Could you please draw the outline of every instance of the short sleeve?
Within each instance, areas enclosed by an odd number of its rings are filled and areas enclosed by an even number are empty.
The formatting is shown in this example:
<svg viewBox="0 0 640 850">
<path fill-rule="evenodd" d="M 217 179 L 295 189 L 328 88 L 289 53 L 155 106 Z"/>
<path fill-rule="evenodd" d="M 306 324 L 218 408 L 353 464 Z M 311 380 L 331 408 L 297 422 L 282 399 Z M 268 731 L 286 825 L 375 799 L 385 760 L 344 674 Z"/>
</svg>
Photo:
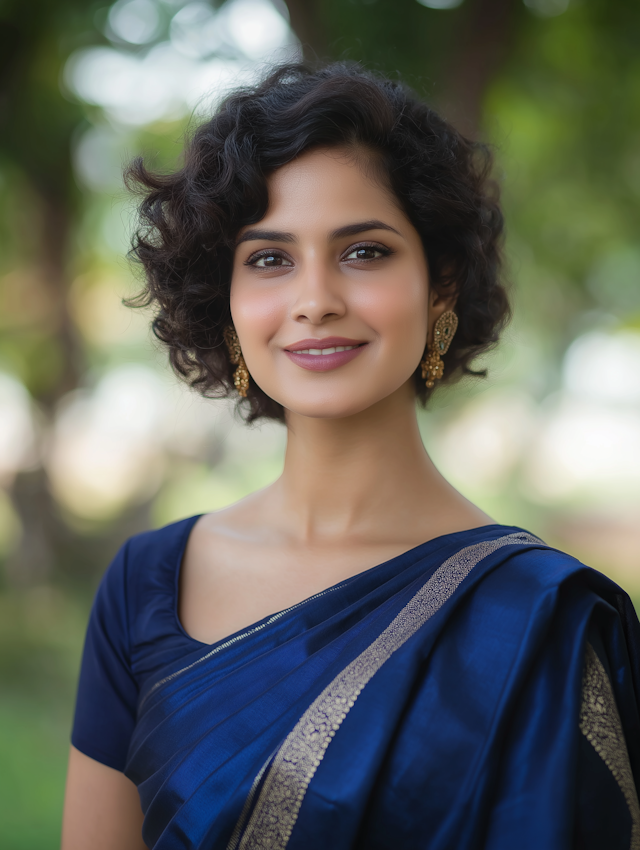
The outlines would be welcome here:
<svg viewBox="0 0 640 850">
<path fill-rule="evenodd" d="M 138 686 L 131 669 L 130 658 L 129 623 L 127 607 L 127 558 L 128 544 L 124 545 L 110 565 L 99 586 L 92 609 L 87 630 L 81 667 L 71 743 L 86 755 L 108 766 L 120 771 L 124 770 L 130 740 L 135 723 Z"/>
</svg>

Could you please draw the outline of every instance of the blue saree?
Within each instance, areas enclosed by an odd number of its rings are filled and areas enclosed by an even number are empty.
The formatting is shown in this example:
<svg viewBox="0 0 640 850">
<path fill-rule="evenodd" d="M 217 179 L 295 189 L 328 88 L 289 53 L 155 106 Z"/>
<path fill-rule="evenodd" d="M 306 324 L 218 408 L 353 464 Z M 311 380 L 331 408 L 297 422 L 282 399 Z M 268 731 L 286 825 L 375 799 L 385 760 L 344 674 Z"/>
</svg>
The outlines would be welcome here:
<svg viewBox="0 0 640 850">
<path fill-rule="evenodd" d="M 316 850 L 358 848 L 533 850 L 640 850 L 640 811 L 636 789 L 640 776 L 639 663 L 640 627 L 628 597 L 611 581 L 520 529 L 494 525 L 439 537 L 210 646 L 191 639 L 179 624 L 176 611 L 178 571 L 193 518 L 132 539 L 115 560 L 99 589 L 88 631 L 72 741 L 79 750 L 125 772 L 138 787 L 145 816 L 143 838 L 154 850 Z"/>
</svg>

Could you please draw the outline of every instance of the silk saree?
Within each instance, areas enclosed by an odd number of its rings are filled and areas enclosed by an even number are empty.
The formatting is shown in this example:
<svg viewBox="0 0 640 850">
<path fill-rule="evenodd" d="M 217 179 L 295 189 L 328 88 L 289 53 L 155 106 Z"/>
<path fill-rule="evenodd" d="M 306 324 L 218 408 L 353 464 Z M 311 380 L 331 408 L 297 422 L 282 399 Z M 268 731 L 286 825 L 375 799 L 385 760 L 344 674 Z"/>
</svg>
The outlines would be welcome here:
<svg viewBox="0 0 640 850">
<path fill-rule="evenodd" d="M 638 622 L 628 596 L 611 581 L 520 529 L 494 525 L 440 537 L 330 588 L 210 646 L 193 641 L 169 652 L 168 631 L 179 626 L 164 610 L 161 628 L 143 605 L 130 622 L 127 648 L 118 654 L 131 666 L 135 701 L 123 770 L 137 784 L 145 817 L 143 838 L 154 850 L 348 850 L 418 849 L 561 850 L 640 850 L 640 754 Z M 162 569 L 151 570 L 154 557 L 172 578 L 175 597 L 180 556 L 193 519 L 131 542 L 126 575 L 119 577 L 130 609 L 137 607 L 148 574 L 158 586 Z M 76 746 L 83 750 L 84 687 L 99 666 L 88 635 L 76 720 Z"/>
</svg>

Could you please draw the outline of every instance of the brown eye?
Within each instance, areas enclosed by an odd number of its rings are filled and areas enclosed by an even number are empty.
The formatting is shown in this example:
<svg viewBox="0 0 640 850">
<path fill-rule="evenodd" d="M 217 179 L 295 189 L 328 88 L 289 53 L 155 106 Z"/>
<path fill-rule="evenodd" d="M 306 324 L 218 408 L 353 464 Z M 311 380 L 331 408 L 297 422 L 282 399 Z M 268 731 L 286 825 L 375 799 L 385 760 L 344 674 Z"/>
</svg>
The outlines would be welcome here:
<svg viewBox="0 0 640 850">
<path fill-rule="evenodd" d="M 351 250 L 344 259 L 351 260 L 355 260 L 364 261 L 378 259 L 383 256 L 385 256 L 385 252 L 381 249 L 373 246 L 361 246 Z"/>
<path fill-rule="evenodd" d="M 263 254 L 254 261 L 251 264 L 259 268 L 277 268 L 285 266 L 290 266 L 293 264 L 281 255 L 271 254 Z"/>
</svg>

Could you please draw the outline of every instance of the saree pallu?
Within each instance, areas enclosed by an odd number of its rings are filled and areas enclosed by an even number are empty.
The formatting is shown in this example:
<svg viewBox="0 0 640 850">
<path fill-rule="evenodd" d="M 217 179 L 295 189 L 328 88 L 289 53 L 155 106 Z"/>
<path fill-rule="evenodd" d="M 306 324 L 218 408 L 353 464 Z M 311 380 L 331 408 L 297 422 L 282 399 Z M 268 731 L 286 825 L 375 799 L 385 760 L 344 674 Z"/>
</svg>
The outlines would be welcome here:
<svg viewBox="0 0 640 850">
<path fill-rule="evenodd" d="M 640 850 L 640 811 L 636 789 L 640 774 L 638 622 L 627 596 L 611 581 L 522 531 L 491 526 L 448 536 L 363 573 L 169 666 L 142 690 L 125 773 L 138 785 L 145 817 L 143 838 L 155 850 L 280 850 L 415 849 L 566 850 L 571 848 Z"/>
</svg>

